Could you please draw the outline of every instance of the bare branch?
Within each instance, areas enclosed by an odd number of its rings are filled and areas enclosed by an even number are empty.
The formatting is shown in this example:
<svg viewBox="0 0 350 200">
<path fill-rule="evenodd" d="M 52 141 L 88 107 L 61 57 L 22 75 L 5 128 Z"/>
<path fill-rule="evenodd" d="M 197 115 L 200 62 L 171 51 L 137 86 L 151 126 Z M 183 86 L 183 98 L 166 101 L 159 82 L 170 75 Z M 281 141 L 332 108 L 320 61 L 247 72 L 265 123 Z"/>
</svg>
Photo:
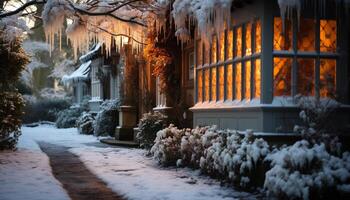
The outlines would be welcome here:
<svg viewBox="0 0 350 200">
<path fill-rule="evenodd" d="M 34 5 L 45 4 L 46 2 L 46 0 L 41 1 L 37 0 L 31 0 L 33 1 L 29 1 L 24 4 L 15 10 L 7 12 L 1 13 L 0 14 L 0 19 L 6 17 L 18 14 L 19 13 L 26 9 L 28 7 Z"/>
</svg>

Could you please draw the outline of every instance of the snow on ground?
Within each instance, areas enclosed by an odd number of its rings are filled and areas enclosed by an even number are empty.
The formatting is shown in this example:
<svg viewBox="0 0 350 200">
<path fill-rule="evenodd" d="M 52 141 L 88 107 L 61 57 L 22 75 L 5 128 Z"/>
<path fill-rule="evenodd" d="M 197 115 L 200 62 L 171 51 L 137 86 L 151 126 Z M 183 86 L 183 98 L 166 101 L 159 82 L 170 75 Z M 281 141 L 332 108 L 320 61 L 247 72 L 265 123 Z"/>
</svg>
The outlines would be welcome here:
<svg viewBox="0 0 350 200">
<path fill-rule="evenodd" d="M 69 147 L 71 152 L 79 156 L 80 158 L 92 172 L 106 182 L 109 187 L 116 192 L 130 199 L 179 199 L 183 200 L 187 199 L 191 200 L 200 199 L 254 199 L 254 195 L 248 193 L 236 191 L 230 187 L 220 186 L 220 182 L 201 175 L 197 172 L 190 169 L 162 168 L 157 165 L 152 159 L 144 156 L 145 151 L 138 149 L 134 149 L 118 147 L 105 147 L 98 142 L 98 139 L 92 136 L 78 135 L 76 128 L 66 129 L 56 129 L 55 127 L 47 125 L 42 125 L 34 128 L 26 127 L 21 128 L 23 133 L 20 139 L 19 150 L 15 152 L 0 152 L 0 198 L 11 199 L 70 199 L 62 188 L 60 184 L 53 176 L 50 169 L 47 156 L 41 151 L 36 142 L 41 141 L 58 145 Z"/>
</svg>

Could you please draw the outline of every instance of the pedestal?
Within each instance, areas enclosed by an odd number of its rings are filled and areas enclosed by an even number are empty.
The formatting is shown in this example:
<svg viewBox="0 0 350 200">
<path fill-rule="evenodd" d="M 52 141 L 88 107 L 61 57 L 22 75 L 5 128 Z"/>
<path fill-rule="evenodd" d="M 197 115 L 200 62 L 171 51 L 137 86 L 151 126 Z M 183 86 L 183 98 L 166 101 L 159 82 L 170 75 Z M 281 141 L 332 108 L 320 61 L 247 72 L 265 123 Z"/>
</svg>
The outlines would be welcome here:
<svg viewBox="0 0 350 200">
<path fill-rule="evenodd" d="M 135 140 L 134 133 L 134 129 L 133 129 L 137 124 L 136 108 L 132 106 L 121 106 L 119 110 L 119 126 L 116 128 L 115 135 L 116 140 L 130 141 L 134 141 Z"/>
</svg>

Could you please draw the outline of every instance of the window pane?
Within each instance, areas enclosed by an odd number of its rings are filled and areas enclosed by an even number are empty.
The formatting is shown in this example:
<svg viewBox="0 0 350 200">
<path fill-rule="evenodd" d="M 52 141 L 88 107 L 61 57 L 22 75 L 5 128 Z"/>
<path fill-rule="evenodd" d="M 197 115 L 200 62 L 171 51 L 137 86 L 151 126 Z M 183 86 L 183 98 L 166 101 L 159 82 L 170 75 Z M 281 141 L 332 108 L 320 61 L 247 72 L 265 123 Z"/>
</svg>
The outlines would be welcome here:
<svg viewBox="0 0 350 200">
<path fill-rule="evenodd" d="M 197 84 L 197 102 L 201 102 L 203 97 L 203 83 L 202 74 L 202 70 L 198 70 L 197 73 L 197 78 L 198 76 L 197 81 L 198 81 Z"/>
<path fill-rule="evenodd" d="M 219 42 L 219 61 L 224 61 L 225 44 L 225 34 L 224 34 L 225 32 L 224 31 L 220 33 Z"/>
<path fill-rule="evenodd" d="M 245 66 L 245 81 L 244 79 L 245 83 L 245 99 L 250 99 L 251 97 L 251 61 L 246 61 Z"/>
<path fill-rule="evenodd" d="M 254 82 L 254 97 L 256 98 L 260 98 L 261 94 L 261 64 L 260 59 L 256 59 L 255 61 Z"/>
<path fill-rule="evenodd" d="M 209 64 L 209 51 L 210 53 L 209 49 L 209 45 L 204 45 L 204 64 Z"/>
<path fill-rule="evenodd" d="M 251 55 L 252 53 L 251 42 L 252 42 L 251 38 L 252 32 L 252 25 L 251 23 L 247 23 L 245 27 L 246 28 L 245 31 L 245 55 Z"/>
<path fill-rule="evenodd" d="M 236 32 L 235 36 L 236 34 L 235 50 L 235 57 L 241 57 L 242 55 L 242 27 L 238 27 L 237 29 L 236 27 Z"/>
<path fill-rule="evenodd" d="M 212 101 L 216 101 L 217 100 L 216 95 L 217 90 L 216 89 L 217 76 L 216 71 L 216 67 L 212 67 L 214 68 L 211 68 L 211 99 Z"/>
<path fill-rule="evenodd" d="M 336 52 L 337 40 L 337 28 L 336 21 L 334 20 L 320 20 L 320 51 L 323 52 Z"/>
<path fill-rule="evenodd" d="M 291 94 L 291 73 L 292 59 L 288 58 L 274 58 L 274 96 L 290 96 Z"/>
<path fill-rule="evenodd" d="M 321 59 L 320 62 L 320 96 L 323 97 L 330 97 L 334 98 L 335 97 L 336 87 L 336 60 L 328 59 Z"/>
<path fill-rule="evenodd" d="M 211 50 L 211 63 L 216 63 L 217 61 L 217 40 L 216 36 L 213 36 Z"/>
<path fill-rule="evenodd" d="M 197 47 L 196 55 L 197 53 L 196 57 L 197 63 L 196 62 L 197 66 L 201 66 L 202 64 L 202 44 L 200 40 L 197 41 L 197 44 L 196 49 Z"/>
<path fill-rule="evenodd" d="M 255 27 L 255 53 L 260 53 L 261 51 L 261 23 L 259 19 L 257 22 L 256 20 Z"/>
<path fill-rule="evenodd" d="M 315 51 L 315 20 L 313 19 L 304 19 L 302 18 L 301 17 L 299 27 L 300 25 L 300 29 L 298 32 L 298 50 L 301 51 Z"/>
<path fill-rule="evenodd" d="M 205 78 L 204 82 L 205 86 L 205 101 L 209 101 L 209 96 L 210 98 L 209 91 L 209 82 L 210 84 L 209 79 L 210 72 L 209 74 L 209 69 L 205 69 Z"/>
<path fill-rule="evenodd" d="M 226 79 L 227 77 L 226 92 L 227 98 L 228 100 L 232 100 L 233 96 L 232 88 L 233 82 L 233 69 L 232 64 L 230 64 L 227 66 Z"/>
<path fill-rule="evenodd" d="M 297 81 L 297 86 L 298 90 L 297 93 L 307 96 L 314 96 L 314 90 L 315 70 L 315 60 L 313 59 L 299 59 L 297 60 L 298 64 Z"/>
<path fill-rule="evenodd" d="M 283 31 L 283 26 L 282 19 L 279 17 L 275 17 L 274 20 L 274 50 L 291 50 L 292 48 L 292 24 L 290 20 L 286 20 L 285 24 L 285 28 Z"/>
<path fill-rule="evenodd" d="M 240 100 L 242 99 L 241 88 L 242 90 L 242 66 L 240 62 L 235 64 L 235 99 Z"/>
<path fill-rule="evenodd" d="M 221 66 L 218 68 L 219 78 L 219 100 L 224 100 L 224 68 L 225 67 Z"/>
<path fill-rule="evenodd" d="M 233 57 L 233 31 L 232 29 L 228 31 L 227 40 L 227 55 L 228 59 L 232 59 Z"/>
</svg>

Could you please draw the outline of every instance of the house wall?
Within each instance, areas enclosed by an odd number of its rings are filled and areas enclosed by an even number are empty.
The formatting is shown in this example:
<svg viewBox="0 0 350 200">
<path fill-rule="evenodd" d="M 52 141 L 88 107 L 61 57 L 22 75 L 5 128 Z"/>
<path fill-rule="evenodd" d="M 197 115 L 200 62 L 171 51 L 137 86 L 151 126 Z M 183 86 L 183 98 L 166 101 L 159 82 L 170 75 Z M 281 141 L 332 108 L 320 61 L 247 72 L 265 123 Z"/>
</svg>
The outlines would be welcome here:
<svg viewBox="0 0 350 200">
<path fill-rule="evenodd" d="M 102 67 L 103 63 L 103 59 L 102 57 L 98 57 L 100 58 L 93 59 L 90 66 L 91 66 L 91 70 L 90 74 L 91 80 L 91 100 L 89 101 L 89 105 L 91 112 L 97 112 L 99 109 L 100 104 L 102 103 L 103 97 L 103 92 L 101 83 L 99 79 L 97 78 L 96 73 L 97 73 L 99 68 Z"/>
</svg>

